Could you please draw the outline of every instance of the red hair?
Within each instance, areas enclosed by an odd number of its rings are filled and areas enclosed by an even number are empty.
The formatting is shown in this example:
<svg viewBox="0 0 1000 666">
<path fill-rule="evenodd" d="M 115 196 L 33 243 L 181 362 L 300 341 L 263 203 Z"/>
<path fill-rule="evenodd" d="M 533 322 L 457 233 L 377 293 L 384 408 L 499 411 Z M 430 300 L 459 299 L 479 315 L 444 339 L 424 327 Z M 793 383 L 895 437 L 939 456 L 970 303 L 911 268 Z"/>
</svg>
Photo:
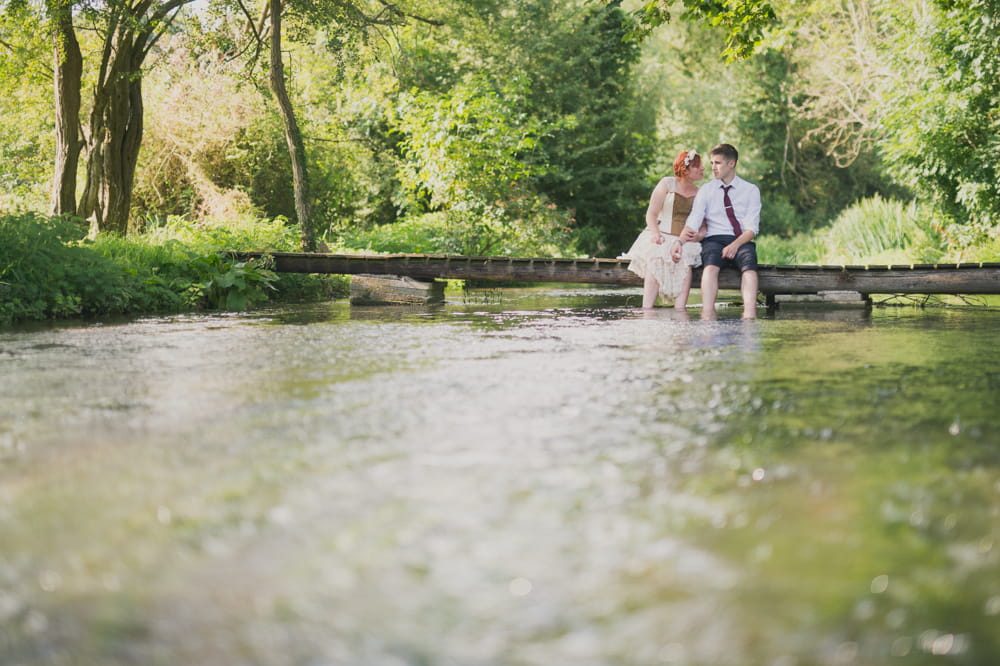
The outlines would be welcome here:
<svg viewBox="0 0 1000 666">
<path fill-rule="evenodd" d="M 673 170 L 676 177 L 683 177 L 691 166 L 697 167 L 701 165 L 701 157 L 695 150 L 689 151 L 682 151 L 675 160 L 673 164 Z M 693 155 L 692 159 L 688 159 L 689 154 Z"/>
</svg>

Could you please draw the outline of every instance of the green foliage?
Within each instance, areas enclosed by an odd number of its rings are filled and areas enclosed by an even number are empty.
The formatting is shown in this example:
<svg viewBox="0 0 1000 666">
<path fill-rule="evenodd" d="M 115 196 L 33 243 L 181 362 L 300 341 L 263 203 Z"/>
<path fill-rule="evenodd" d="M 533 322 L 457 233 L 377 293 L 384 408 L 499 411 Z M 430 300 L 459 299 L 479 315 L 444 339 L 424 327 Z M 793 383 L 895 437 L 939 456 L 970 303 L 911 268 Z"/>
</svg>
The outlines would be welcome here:
<svg viewBox="0 0 1000 666">
<path fill-rule="evenodd" d="M 721 55 L 730 61 L 750 56 L 762 41 L 766 30 L 777 22 L 777 15 L 771 3 L 763 0 L 683 0 L 684 18 L 693 21 L 700 21 L 722 30 L 726 46 Z M 646 0 L 634 14 L 639 22 L 633 33 L 640 36 L 648 35 L 650 30 L 671 20 L 671 7 L 674 3 L 663 0 Z"/>
<path fill-rule="evenodd" d="M 132 203 L 133 217 L 154 219 L 170 216 L 226 219 L 295 216 L 290 163 L 279 116 L 266 103 L 259 90 L 245 80 L 241 66 L 225 53 L 209 48 L 201 31 L 193 24 L 193 36 L 178 34 L 163 38 L 160 56 L 168 66 L 151 69 L 144 79 L 146 118 L 143 144 Z"/>
<path fill-rule="evenodd" d="M 380 226 L 368 231 L 357 229 L 344 231 L 334 242 L 345 252 L 421 253 L 428 254 L 453 254 L 473 256 L 497 255 L 502 256 L 562 256 L 578 254 L 574 247 L 572 230 L 568 226 L 565 216 L 553 205 L 541 205 L 534 196 L 528 195 L 528 199 L 537 205 L 527 208 L 523 217 L 516 219 L 509 218 L 510 208 L 499 210 L 487 210 L 483 215 L 475 216 L 460 211 L 444 211 L 415 216 L 394 224 Z"/>
<path fill-rule="evenodd" d="M 1000 0 L 936 0 L 937 20 L 929 24 L 914 23 L 911 38 L 900 49 L 898 66 L 913 74 L 915 80 L 900 90 L 887 117 L 889 136 L 882 148 L 901 178 L 921 197 L 930 199 L 959 228 L 951 229 L 951 239 L 964 246 L 984 242 L 1000 233 L 1000 168 L 997 163 L 1000 140 L 1000 52 L 997 48 L 997 36 L 1000 32 Z M 914 49 L 914 41 L 924 48 Z"/>
<path fill-rule="evenodd" d="M 543 30 L 531 35 L 530 65 L 536 73 L 531 108 L 553 128 L 542 139 L 542 147 L 548 157 L 549 170 L 538 179 L 538 188 L 557 205 L 571 212 L 577 229 L 592 230 L 579 238 L 585 243 L 588 235 L 596 241 L 582 246 L 591 255 L 615 254 L 628 248 L 641 221 L 651 188 L 645 176 L 652 156 L 653 119 L 634 83 L 634 70 L 641 56 L 638 46 L 628 39 L 635 21 L 614 3 L 603 6 L 591 6 L 571 17 L 569 25 L 550 31 Z"/>
<path fill-rule="evenodd" d="M 331 245 L 377 251 L 613 255 L 625 248 L 640 228 L 649 190 L 683 148 L 705 152 L 722 139 L 741 148 L 740 174 L 761 186 L 764 205 L 761 245 L 788 256 L 809 250 L 822 231 L 797 241 L 790 235 L 823 228 L 858 201 L 913 197 L 936 206 L 938 250 L 954 258 L 995 257 L 1000 227 L 1000 178 L 996 165 L 1000 99 L 999 0 L 941 0 L 870 4 L 859 0 L 663 2 L 598 3 L 587 0 L 407 0 L 389 9 L 394 27 L 366 25 L 355 3 L 294 2 L 288 5 L 289 84 L 307 141 L 315 220 Z M 248 44 L 240 33 L 243 16 L 229 3 L 214 3 L 158 42 L 144 74 L 145 136 L 137 175 L 133 214 L 149 227 L 141 243 L 127 251 L 106 238 L 82 245 L 118 263 L 135 254 L 122 280 L 139 280 L 122 304 L 109 297 L 96 308 L 193 307 L 189 286 L 199 282 L 182 259 L 139 255 L 161 251 L 171 239 L 200 257 L 231 248 L 298 249 L 295 228 L 280 220 L 259 224 L 258 217 L 294 216 L 290 167 L 279 117 L 262 92 L 259 64 L 232 58 Z M 0 2 L 0 211 L 46 210 L 53 151 L 50 39 L 27 2 Z M 296 279 L 308 291 L 309 279 L 282 275 L 275 284 L 279 294 Z M 906 256 L 934 256 L 935 248 L 916 248 Z M 61 310 L 86 310 L 65 295 Z M 716 57 L 725 43 L 727 61 Z"/>
<path fill-rule="evenodd" d="M 413 28 L 402 35 L 405 66 L 398 67 L 400 93 L 385 84 L 387 72 L 374 65 L 348 81 L 350 99 L 337 102 L 337 112 L 345 115 L 350 134 L 329 134 L 330 141 L 352 141 L 355 154 L 370 150 L 369 157 L 346 162 L 341 154 L 335 158 L 353 171 L 354 192 L 370 199 L 353 203 L 354 218 L 331 225 L 337 233 L 406 221 L 432 213 L 448 213 L 449 226 L 462 227 L 461 219 L 478 220 L 468 226 L 485 230 L 475 248 L 510 247 L 509 237 L 552 237 L 552 217 L 559 236 L 565 226 L 587 231 L 586 252 L 616 251 L 630 240 L 648 195 L 645 172 L 650 152 L 645 140 L 652 126 L 651 114 L 638 103 L 631 82 L 631 68 L 638 56 L 637 46 L 624 40 L 631 21 L 618 7 L 551 0 L 510 4 L 482 2 L 481 12 L 452 15 L 445 26 L 431 30 Z M 398 239 L 411 237 L 412 225 L 391 235 Z M 381 229 L 370 233 L 380 236 L 390 233 Z M 523 231 L 536 224 L 537 232 Z"/>
<path fill-rule="evenodd" d="M 758 242 L 759 257 L 762 263 L 819 264 L 831 265 L 932 263 L 945 260 L 946 255 L 940 228 L 927 206 L 873 197 L 861 201 L 843 211 L 829 228 L 788 238 L 776 238 L 762 235 Z"/>
<path fill-rule="evenodd" d="M 243 310 L 250 306 L 267 300 L 269 291 L 275 291 L 274 283 L 278 276 L 272 271 L 249 262 L 232 261 L 219 254 L 213 254 L 194 259 L 189 265 L 200 279 L 191 287 L 210 308 L 235 311 Z"/>
<path fill-rule="evenodd" d="M 329 297 L 347 292 L 342 278 L 322 280 L 305 276 L 277 275 L 262 264 L 233 261 L 226 253 L 232 250 L 293 250 L 297 234 L 280 221 L 229 227 L 203 227 L 181 220 L 172 220 L 145 235 L 122 237 L 104 234 L 94 241 L 83 241 L 84 229 L 75 222 L 26 214 L 0 216 L 0 324 L 36 319 L 180 311 L 205 308 L 244 309 L 278 296 L 300 299 Z"/>
<path fill-rule="evenodd" d="M 14 212 L 45 209 L 48 196 L 48 180 L 51 174 L 54 151 L 54 123 L 52 112 L 51 42 L 38 17 L 22 5 L 0 2 L 0 212 Z"/>
<path fill-rule="evenodd" d="M 787 237 L 768 235 L 761 235 L 756 241 L 759 261 L 764 264 L 824 264 L 823 257 L 825 249 L 822 240 L 816 232 L 809 232 Z"/>
<path fill-rule="evenodd" d="M 41 319 L 82 315 L 119 313 L 125 311 L 131 292 L 141 287 L 133 276 L 89 249 L 76 244 L 84 234 L 79 225 L 65 219 L 48 219 L 30 213 L 19 215 L 0 215 L 0 324 L 25 319 Z"/>
<path fill-rule="evenodd" d="M 766 48 L 739 65 L 741 106 L 746 110 L 736 120 L 739 134 L 748 138 L 744 175 L 762 188 L 765 206 L 774 208 L 778 214 L 769 216 L 764 210 L 765 233 L 785 236 L 822 227 L 855 201 L 880 194 L 905 195 L 899 188 L 894 188 L 884 177 L 884 171 L 876 157 L 870 154 L 858 155 L 847 165 L 841 165 L 836 155 L 812 133 L 822 121 L 799 111 L 800 101 L 789 98 L 795 88 L 796 64 L 789 51 Z"/>
<path fill-rule="evenodd" d="M 481 215 L 489 205 L 502 205 L 511 189 L 540 172 L 539 138 L 543 131 L 541 124 L 524 112 L 526 103 L 523 91 L 517 87 L 518 81 L 509 82 L 496 91 L 484 77 L 474 75 L 443 95 L 426 92 L 402 96 L 397 127 L 405 137 L 401 145 L 402 153 L 407 159 L 400 173 L 402 183 L 413 195 L 409 207 L 417 212 L 447 209 Z"/>
</svg>

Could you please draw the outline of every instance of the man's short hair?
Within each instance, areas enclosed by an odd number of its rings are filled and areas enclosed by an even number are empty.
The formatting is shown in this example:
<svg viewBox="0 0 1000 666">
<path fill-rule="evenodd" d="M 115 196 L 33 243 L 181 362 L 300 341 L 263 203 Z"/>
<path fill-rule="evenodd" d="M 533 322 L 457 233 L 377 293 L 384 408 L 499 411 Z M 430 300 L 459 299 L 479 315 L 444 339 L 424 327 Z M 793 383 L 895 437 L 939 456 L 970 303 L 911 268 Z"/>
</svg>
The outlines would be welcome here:
<svg viewBox="0 0 1000 666">
<path fill-rule="evenodd" d="M 733 146 L 727 143 L 723 143 L 718 145 L 710 151 L 710 155 L 718 155 L 722 157 L 726 160 L 735 162 L 738 161 L 738 150 Z"/>
</svg>

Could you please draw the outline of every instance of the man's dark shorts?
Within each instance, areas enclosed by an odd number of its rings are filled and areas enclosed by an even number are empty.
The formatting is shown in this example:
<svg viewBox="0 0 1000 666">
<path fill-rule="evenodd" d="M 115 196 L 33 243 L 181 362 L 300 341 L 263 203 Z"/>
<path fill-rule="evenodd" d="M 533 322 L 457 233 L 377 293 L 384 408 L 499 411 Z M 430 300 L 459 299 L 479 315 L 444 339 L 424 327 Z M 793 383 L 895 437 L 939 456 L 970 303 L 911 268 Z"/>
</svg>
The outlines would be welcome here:
<svg viewBox="0 0 1000 666">
<path fill-rule="evenodd" d="M 706 237 L 702 242 L 702 266 L 713 265 L 721 268 L 728 266 L 739 269 L 741 273 L 748 270 L 756 271 L 758 267 L 757 260 L 756 245 L 752 242 L 746 243 L 739 248 L 734 259 L 725 259 L 722 254 L 723 249 L 734 241 L 736 237 L 732 235 L 718 235 Z"/>
</svg>

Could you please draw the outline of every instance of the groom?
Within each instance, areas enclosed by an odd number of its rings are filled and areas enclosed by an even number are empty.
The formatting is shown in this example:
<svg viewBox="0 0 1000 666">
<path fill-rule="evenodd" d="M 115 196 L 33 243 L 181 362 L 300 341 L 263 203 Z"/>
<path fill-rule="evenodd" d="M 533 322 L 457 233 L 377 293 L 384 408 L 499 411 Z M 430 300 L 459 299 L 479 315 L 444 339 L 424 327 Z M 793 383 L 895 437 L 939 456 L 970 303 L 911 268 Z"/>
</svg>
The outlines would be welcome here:
<svg viewBox="0 0 1000 666">
<path fill-rule="evenodd" d="M 730 144 L 719 144 L 709 154 L 714 179 L 699 188 L 682 234 L 681 241 L 693 240 L 703 221 L 707 221 L 707 233 L 702 243 L 702 261 L 703 269 L 701 283 L 702 319 L 714 319 L 720 269 L 724 266 L 731 266 L 741 270 L 741 292 L 743 300 L 743 319 L 756 318 L 756 300 L 758 287 L 757 258 L 754 238 L 758 235 L 761 205 L 759 187 L 735 175 L 739 152 Z"/>
</svg>

